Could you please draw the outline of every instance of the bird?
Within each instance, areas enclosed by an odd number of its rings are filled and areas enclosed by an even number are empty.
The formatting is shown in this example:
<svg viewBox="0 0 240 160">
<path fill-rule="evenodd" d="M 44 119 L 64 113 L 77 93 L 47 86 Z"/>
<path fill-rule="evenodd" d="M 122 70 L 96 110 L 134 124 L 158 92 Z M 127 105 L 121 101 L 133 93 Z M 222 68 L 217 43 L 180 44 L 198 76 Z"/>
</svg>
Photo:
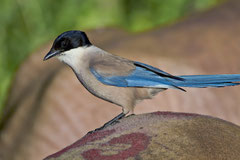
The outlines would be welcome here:
<svg viewBox="0 0 240 160">
<path fill-rule="evenodd" d="M 184 87 L 198 88 L 215 87 L 235 86 L 240 84 L 240 74 L 229 74 L 207 75 L 185 75 L 175 76 L 157 68 L 147 64 L 127 59 L 107 52 L 91 43 L 85 32 L 77 30 L 72 30 L 61 33 L 55 40 L 50 50 L 46 55 L 43 60 L 47 60 L 53 57 L 56 57 L 71 68 L 82 85 L 92 94 L 97 97 L 122 107 L 122 112 L 102 126 L 94 130 L 95 131 L 100 130 L 119 121 L 119 120 L 127 115 L 134 114 L 134 109 L 135 105 L 145 99 L 150 99 L 160 92 L 169 89 L 176 89 L 181 91 L 185 91 Z"/>
</svg>

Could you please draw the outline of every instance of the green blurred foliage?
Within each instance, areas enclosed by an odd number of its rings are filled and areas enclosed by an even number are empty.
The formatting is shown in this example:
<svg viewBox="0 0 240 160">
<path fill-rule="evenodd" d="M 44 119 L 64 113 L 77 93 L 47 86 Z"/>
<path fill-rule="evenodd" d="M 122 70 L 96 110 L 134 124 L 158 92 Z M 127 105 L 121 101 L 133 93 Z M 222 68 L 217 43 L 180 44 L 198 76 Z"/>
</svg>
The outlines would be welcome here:
<svg viewBox="0 0 240 160">
<path fill-rule="evenodd" d="M 224 0 L 66 0 L 1 0 L 0 11 L 0 84 L 0 112 L 2 111 L 12 79 L 21 62 L 34 50 L 55 37 L 60 33 L 67 30 L 77 29 L 82 30 L 108 26 L 120 27 L 132 32 L 137 32 L 147 30 L 159 26 L 173 23 L 180 18 L 194 12 L 201 11 L 210 8 Z"/>
</svg>

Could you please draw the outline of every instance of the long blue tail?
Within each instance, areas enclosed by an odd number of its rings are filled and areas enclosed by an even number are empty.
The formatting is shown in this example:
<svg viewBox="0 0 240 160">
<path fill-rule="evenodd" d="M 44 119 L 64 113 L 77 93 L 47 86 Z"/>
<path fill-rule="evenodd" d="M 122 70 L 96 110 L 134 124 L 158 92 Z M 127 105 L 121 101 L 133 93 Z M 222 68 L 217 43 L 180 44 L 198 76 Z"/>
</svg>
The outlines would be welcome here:
<svg viewBox="0 0 240 160">
<path fill-rule="evenodd" d="M 221 75 L 195 75 L 177 76 L 185 79 L 183 80 L 184 81 L 171 79 L 170 81 L 175 85 L 178 87 L 192 87 L 197 88 L 214 87 L 218 87 L 231 86 L 240 85 L 240 74 L 223 74 Z"/>
</svg>

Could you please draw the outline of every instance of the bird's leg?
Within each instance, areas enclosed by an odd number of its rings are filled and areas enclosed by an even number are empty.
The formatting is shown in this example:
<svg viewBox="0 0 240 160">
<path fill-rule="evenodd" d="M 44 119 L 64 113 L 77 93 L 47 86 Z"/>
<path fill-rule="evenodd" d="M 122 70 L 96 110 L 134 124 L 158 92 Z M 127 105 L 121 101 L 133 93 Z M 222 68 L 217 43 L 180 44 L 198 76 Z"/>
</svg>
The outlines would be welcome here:
<svg viewBox="0 0 240 160">
<path fill-rule="evenodd" d="M 132 107 L 129 109 L 125 109 L 124 112 L 125 110 L 128 114 L 127 117 L 131 117 L 131 116 L 135 115 L 134 112 L 134 108 Z"/>
<path fill-rule="evenodd" d="M 88 134 L 90 134 L 94 132 L 105 128 L 106 127 L 115 123 L 126 115 L 126 114 L 122 112 L 123 113 L 121 113 L 115 117 L 111 120 L 105 123 L 103 126 L 92 131 L 89 131 Z"/>
<path fill-rule="evenodd" d="M 122 112 L 123 113 L 121 113 L 115 117 L 111 120 L 107 122 L 101 127 L 99 127 L 101 128 L 99 129 L 104 128 L 117 122 L 119 121 L 117 120 L 119 120 L 124 117 L 125 117 L 126 114 Z"/>
</svg>

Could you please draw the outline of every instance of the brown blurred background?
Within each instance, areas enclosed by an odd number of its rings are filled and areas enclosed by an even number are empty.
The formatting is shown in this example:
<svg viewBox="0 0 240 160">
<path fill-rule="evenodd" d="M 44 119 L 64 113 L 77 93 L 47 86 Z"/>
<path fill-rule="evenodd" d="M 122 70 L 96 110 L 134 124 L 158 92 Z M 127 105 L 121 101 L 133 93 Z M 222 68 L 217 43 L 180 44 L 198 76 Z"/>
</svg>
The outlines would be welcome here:
<svg viewBox="0 0 240 160">
<path fill-rule="evenodd" d="M 1 159 L 22 159 L 26 160 L 35 159 L 41 159 L 74 142 L 88 132 L 100 126 L 121 112 L 121 108 L 99 99 L 88 93 L 78 81 L 71 69 L 54 59 L 44 62 L 41 60 L 51 47 L 52 41 L 43 46 L 26 58 L 19 68 L 13 81 L 3 112 L 1 127 L 0 152 Z M 143 62 L 157 67 L 174 75 L 197 74 L 232 74 L 240 72 L 240 66 L 239 61 L 240 55 L 240 48 L 239 44 L 240 40 L 240 1 L 234 0 L 229 0 L 203 12 L 193 12 L 186 17 L 168 25 L 137 33 L 131 33 L 115 27 L 99 27 L 86 31 L 91 41 L 97 46 L 107 51 L 126 58 Z M 186 93 L 174 90 L 168 90 L 159 94 L 152 100 L 146 100 L 136 106 L 135 114 L 158 111 L 189 112 L 214 116 L 234 123 L 240 125 L 240 87 L 226 87 L 228 88 L 188 89 Z"/>
</svg>

